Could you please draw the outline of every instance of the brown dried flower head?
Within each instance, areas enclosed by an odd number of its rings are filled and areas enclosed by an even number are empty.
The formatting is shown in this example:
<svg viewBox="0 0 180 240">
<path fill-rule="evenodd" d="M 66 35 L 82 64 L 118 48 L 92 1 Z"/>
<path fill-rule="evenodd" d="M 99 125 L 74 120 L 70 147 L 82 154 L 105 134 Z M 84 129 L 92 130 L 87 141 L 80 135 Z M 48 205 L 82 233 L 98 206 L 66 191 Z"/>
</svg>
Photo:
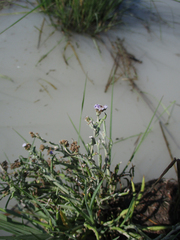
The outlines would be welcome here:
<svg viewBox="0 0 180 240">
<path fill-rule="evenodd" d="M 37 136 L 33 133 L 33 132 L 29 132 L 29 133 L 33 139 L 34 138 Z"/>
<path fill-rule="evenodd" d="M 40 150 L 43 151 L 44 151 L 45 147 L 42 143 L 40 146 Z"/>
<path fill-rule="evenodd" d="M 25 143 L 21 146 L 23 147 L 27 150 L 30 150 L 31 146 L 31 144 L 27 143 Z"/>
<path fill-rule="evenodd" d="M 72 152 L 76 152 L 76 154 L 79 150 L 80 146 L 78 144 L 77 146 L 77 141 L 73 141 L 73 143 L 71 145 L 70 149 Z"/>
<path fill-rule="evenodd" d="M 4 161 L 0 164 L 4 171 L 7 171 L 8 167 L 8 162 L 6 160 Z"/>
<path fill-rule="evenodd" d="M 69 142 L 66 140 L 62 140 L 61 139 L 60 144 L 66 147 L 69 147 Z"/>
<path fill-rule="evenodd" d="M 21 165 L 18 159 L 14 161 L 15 162 L 11 164 L 11 169 L 14 169 L 20 167 Z"/>
</svg>

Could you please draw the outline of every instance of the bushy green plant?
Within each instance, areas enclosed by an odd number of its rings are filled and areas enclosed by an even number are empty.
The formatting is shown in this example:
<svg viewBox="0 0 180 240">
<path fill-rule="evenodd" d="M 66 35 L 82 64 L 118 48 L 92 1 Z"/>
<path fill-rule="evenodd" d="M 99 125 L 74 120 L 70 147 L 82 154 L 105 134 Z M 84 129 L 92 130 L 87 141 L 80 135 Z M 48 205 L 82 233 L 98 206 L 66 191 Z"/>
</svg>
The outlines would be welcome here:
<svg viewBox="0 0 180 240">
<path fill-rule="evenodd" d="M 91 1 L 87 0 L 39 0 L 39 2 L 42 6 L 42 11 L 49 15 L 51 17 L 55 17 L 57 22 L 53 21 L 56 26 L 60 25 L 64 31 L 70 30 L 75 32 L 82 33 L 88 33 L 94 35 L 100 32 L 109 30 L 115 25 L 120 22 L 123 14 L 126 8 L 120 8 L 124 0 L 92 0 Z"/>
<path fill-rule="evenodd" d="M 45 140 L 37 133 L 30 132 L 33 139 L 32 144 L 24 142 L 23 146 L 29 153 L 28 157 L 20 156 L 18 160 L 11 164 L 10 169 L 8 164 L 5 160 L 1 165 L 3 171 L 0 176 L 4 183 L 1 184 L 1 198 L 8 195 L 12 198 L 17 199 L 20 205 L 24 207 L 19 214 L 11 210 L 0 210 L 14 214 L 18 217 L 22 217 L 32 223 L 39 231 L 32 232 L 30 227 L 26 226 L 28 234 L 32 233 L 46 240 L 48 235 L 54 238 L 69 239 L 113 239 L 121 235 L 128 237 L 134 237 L 139 239 L 140 235 L 137 233 L 133 224 L 129 225 L 132 216 L 135 200 L 133 200 L 129 209 L 117 210 L 114 215 L 110 210 L 109 204 L 114 202 L 123 196 L 129 194 L 129 190 L 121 190 L 120 185 L 122 176 L 132 177 L 133 172 L 131 168 L 129 172 L 123 171 L 119 174 L 119 162 L 112 173 L 110 169 L 111 163 L 111 154 L 112 140 L 107 138 L 105 122 L 107 116 L 105 111 L 108 107 L 97 104 L 95 106 L 97 118 L 95 122 L 90 116 L 85 119 L 90 128 L 93 130 L 93 134 L 90 138 L 90 142 L 85 146 L 86 153 L 82 154 L 76 141 L 73 141 L 70 145 L 67 140 L 62 140 L 57 144 Z M 42 143 L 39 151 L 36 149 L 35 142 L 38 138 Z M 3 224 L 0 228 L 10 232 L 9 224 Z M 4 215 L 1 215 L 1 221 L 8 222 Z M 104 116 L 100 119 L 101 112 L 104 112 Z M 13 233 L 17 236 L 17 232 L 13 229 Z M 16 222 L 11 220 L 11 225 Z M 24 237 L 21 233 L 20 237 Z M 104 149 L 104 154 L 101 150 Z M 132 181 L 132 187 L 134 186 Z"/>
<path fill-rule="evenodd" d="M 28 151 L 28 157 L 21 156 L 10 165 L 6 160 L 0 164 L 1 171 L 0 176 L 2 181 L 0 191 L 1 199 L 8 195 L 9 198 L 4 209 L 0 209 L 0 229 L 4 230 L 13 234 L 13 237 L 0 237 L 0 239 L 68 239 L 76 239 L 80 240 L 87 239 L 100 239 L 104 240 L 108 239 L 151 239 L 143 232 L 147 230 L 155 231 L 160 230 L 171 229 L 169 235 L 172 239 L 176 239 L 174 233 L 180 228 L 179 224 L 173 227 L 160 226 L 144 227 L 133 224 L 133 214 L 142 197 L 145 186 L 145 180 L 143 176 L 140 193 L 136 193 L 135 186 L 132 180 L 133 174 L 133 167 L 127 172 L 127 166 L 119 173 L 120 162 L 117 164 L 113 172 L 111 170 L 111 152 L 113 144 L 111 138 L 107 137 L 105 121 L 107 117 L 106 110 L 108 106 L 96 104 L 94 107 L 96 111 L 97 119 L 96 121 L 89 117 L 85 119 L 89 127 L 93 130 L 93 134 L 90 138 L 90 142 L 86 145 L 80 135 L 80 131 L 77 131 L 85 149 L 85 153 L 81 153 L 79 144 L 74 140 L 71 144 L 66 140 L 62 140 L 57 144 L 52 142 L 48 142 L 37 133 L 29 132 L 33 140 L 31 144 L 26 142 L 22 145 L 24 149 Z M 11 198 L 15 198 L 18 202 L 19 210 L 8 209 L 8 204 Z M 131 203 L 125 207 L 119 205 L 120 200 L 128 195 Z M 121 185 L 121 181 L 124 176 L 131 184 L 123 188 Z M 38 151 L 35 145 L 36 138 L 42 142 Z M 161 239 L 168 239 L 161 234 Z M 18 220 L 14 220 L 11 216 L 15 216 Z M 146 135 L 147 129 L 142 138 Z M 101 114 L 105 114 L 101 119 Z"/>
</svg>

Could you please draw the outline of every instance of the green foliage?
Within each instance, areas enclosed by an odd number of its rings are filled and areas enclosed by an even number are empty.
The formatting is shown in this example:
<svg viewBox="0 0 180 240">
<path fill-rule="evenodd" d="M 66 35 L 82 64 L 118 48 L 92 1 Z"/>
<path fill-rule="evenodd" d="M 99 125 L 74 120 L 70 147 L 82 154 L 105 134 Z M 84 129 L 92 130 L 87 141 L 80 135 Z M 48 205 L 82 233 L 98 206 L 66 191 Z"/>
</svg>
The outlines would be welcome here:
<svg viewBox="0 0 180 240">
<path fill-rule="evenodd" d="M 121 181 L 121 174 L 119 174 L 119 163 L 115 168 L 113 173 L 110 169 L 109 149 L 111 145 L 106 134 L 105 120 L 107 116 L 105 112 L 107 106 L 96 105 L 96 111 L 97 119 L 95 122 L 91 117 L 86 117 L 86 122 L 93 131 L 93 136 L 90 137 L 90 142 L 85 146 L 86 153 L 80 153 L 79 146 L 75 140 L 71 144 L 66 140 L 62 140 L 57 144 L 45 140 L 37 133 L 30 132 L 33 139 L 32 143 L 26 143 L 22 146 L 29 152 L 28 157 L 20 156 L 11 166 L 5 161 L 0 165 L 3 170 L 0 176 L 3 181 L 1 185 L 1 198 L 10 194 L 10 198 L 15 198 L 19 202 L 20 214 L 16 211 L 5 209 L 0 209 L 3 212 L 14 215 L 18 218 L 23 218 L 23 222 L 9 221 L 10 218 L 1 213 L 1 223 L 0 228 L 13 233 L 16 236 L 22 236 L 22 240 L 26 230 L 26 235 L 31 234 L 37 235 L 36 239 L 41 239 L 43 231 L 45 234 L 43 239 L 47 239 L 47 235 L 54 238 L 69 239 L 112 239 L 116 236 L 119 236 L 119 229 L 115 232 L 115 228 L 119 226 L 119 221 L 115 220 L 113 215 L 103 216 L 103 212 L 107 212 L 110 201 L 114 201 L 130 192 L 122 189 L 119 190 Z M 121 234 L 126 236 L 127 232 L 124 228 L 130 221 L 129 213 L 124 222 L 123 219 L 128 214 L 121 215 L 123 225 L 121 226 L 122 230 Z M 35 145 L 35 139 L 39 139 L 42 143 L 38 151 Z M 24 220 L 27 220 L 34 225 L 35 229 L 25 225 Z M 125 176 L 132 177 L 131 170 Z M 104 116 L 100 119 L 101 112 L 104 112 Z M 101 162 L 104 157 L 104 163 Z M 6 220 L 8 223 L 6 227 Z"/>
<path fill-rule="evenodd" d="M 68 32 L 66 31 L 71 31 L 79 33 L 87 33 L 93 36 L 101 32 L 105 32 L 112 28 L 116 25 L 122 22 L 122 17 L 127 8 L 123 4 L 124 0 L 90 0 L 38 0 L 38 5 L 8 27 L 2 31 L 0 33 L 1 34 L 13 26 L 24 18 L 31 13 L 37 11 L 41 10 L 41 11 L 49 16 L 52 24 L 56 29 L 60 27 L 62 31 Z"/>
<path fill-rule="evenodd" d="M 107 137 L 105 121 L 107 117 L 106 111 L 107 107 L 96 104 L 94 107 L 96 111 L 96 121 L 89 117 L 85 119 L 89 127 L 92 129 L 93 133 L 88 144 L 85 144 L 76 128 L 79 137 L 85 147 L 85 153 L 81 153 L 79 144 L 74 140 L 71 144 L 66 140 L 62 140 L 57 143 L 49 142 L 43 138 L 37 133 L 29 132 L 33 139 L 32 143 L 24 143 L 23 146 L 28 153 L 27 157 L 20 156 L 14 163 L 10 164 L 6 161 L 0 164 L 1 170 L 0 177 L 2 181 L 0 189 L 0 198 L 9 196 L 5 209 L 0 209 L 0 229 L 7 231 L 14 234 L 13 239 L 61 239 L 66 240 L 71 239 L 112 240 L 121 238 L 126 239 L 151 239 L 143 232 L 147 230 L 155 231 L 169 228 L 169 230 L 174 231 L 173 227 L 157 226 L 148 227 L 138 226 L 133 223 L 133 214 L 143 195 L 145 188 L 145 179 L 143 176 L 140 192 L 136 193 L 135 185 L 132 180 L 133 176 L 133 167 L 127 171 L 124 169 L 119 173 L 120 162 L 115 167 L 113 172 L 111 168 L 111 151 L 113 144 L 111 138 Z M 128 209 L 121 206 L 112 212 L 112 206 L 126 196 L 130 196 L 131 200 Z M 8 209 L 8 203 L 11 198 L 15 198 L 18 202 L 18 210 Z M 122 188 L 122 180 L 124 176 L 132 184 Z M 40 149 L 38 151 L 35 145 L 36 139 L 41 141 Z M 7 237 L 4 239 L 10 239 L 13 237 Z M 81 112 L 84 109 L 82 104 Z M 17 217 L 14 220 L 11 216 Z M 112 120 L 110 126 L 112 128 Z M 101 119 L 101 114 L 104 114 Z"/>
<path fill-rule="evenodd" d="M 120 8 L 124 0 L 116 0 L 118 1 L 110 0 L 90 0 L 92 1 L 86 0 L 39 0 L 39 3 L 42 4 L 42 11 L 49 15 L 51 17 L 55 17 L 57 21 L 53 21 L 54 25 L 57 26 L 60 24 L 63 30 L 65 31 L 69 30 L 80 33 L 86 33 L 94 35 L 100 32 L 109 30 L 111 28 L 115 25 L 121 22 L 121 18 L 125 10 L 125 9 Z"/>
</svg>

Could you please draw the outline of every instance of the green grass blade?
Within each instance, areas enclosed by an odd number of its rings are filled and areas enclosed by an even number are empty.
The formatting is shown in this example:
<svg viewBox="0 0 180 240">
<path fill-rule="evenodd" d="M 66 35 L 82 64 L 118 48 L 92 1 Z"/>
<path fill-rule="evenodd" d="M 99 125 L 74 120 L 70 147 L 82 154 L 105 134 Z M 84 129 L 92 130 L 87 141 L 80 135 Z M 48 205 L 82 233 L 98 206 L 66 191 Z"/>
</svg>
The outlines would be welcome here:
<svg viewBox="0 0 180 240">
<path fill-rule="evenodd" d="M 87 76 L 86 75 L 85 85 L 84 86 L 83 97 L 81 107 L 80 119 L 79 123 L 79 127 L 78 142 L 78 146 L 79 144 L 80 134 L 81 126 L 82 114 L 84 106 L 85 97 L 86 89 L 87 80 Z"/>
<path fill-rule="evenodd" d="M 139 149 L 142 143 L 149 132 L 150 126 L 155 116 L 160 104 L 161 104 L 162 99 L 161 97 L 161 100 L 160 100 L 158 105 L 155 110 L 153 115 L 144 133 L 143 134 L 143 135 L 138 145 L 134 151 L 129 161 L 128 162 L 128 163 L 123 170 L 121 174 L 125 174 L 124 173 L 129 165 L 133 159 L 135 155 Z"/>
<path fill-rule="evenodd" d="M 9 164 L 11 164 L 11 163 L 6 153 L 4 151 L 4 154 Z"/>
<path fill-rule="evenodd" d="M 97 187 L 93 194 L 92 199 L 91 197 L 90 208 L 92 212 L 93 205 L 95 200 L 95 198 L 103 182 L 103 180 L 102 180 Z"/>
<path fill-rule="evenodd" d="M 130 235 L 127 233 L 128 232 L 119 227 L 110 227 L 110 230 L 113 230 L 119 232 L 121 234 L 122 234 L 129 239 L 131 239 Z"/>
<path fill-rule="evenodd" d="M 114 86 L 114 73 L 113 76 L 113 81 L 112 85 L 111 100 L 111 105 L 110 120 L 110 132 L 109 137 L 111 141 L 112 138 L 112 122 L 113 108 L 113 100 Z"/>
<path fill-rule="evenodd" d="M 141 200 L 145 187 L 145 178 L 143 175 L 142 181 L 141 188 L 136 201 L 135 205 L 137 206 L 138 205 L 140 200 Z"/>
<path fill-rule="evenodd" d="M 159 102 L 158 106 L 157 106 L 153 115 L 146 129 L 146 130 L 143 135 L 134 153 L 135 156 L 136 153 L 139 149 L 142 143 L 147 135 L 148 132 L 151 124 L 153 120 L 160 105 L 162 101 L 162 97 L 161 100 Z"/>
<path fill-rule="evenodd" d="M 16 235 L 17 235 L 21 236 L 19 235 L 26 234 L 27 236 L 27 233 L 41 234 L 42 232 L 42 230 L 39 230 L 26 225 L 20 222 L 18 222 L 8 217 L 3 214 L 0 213 L 0 229 Z"/>
<path fill-rule="evenodd" d="M 88 205 L 87 200 L 87 183 L 85 180 L 85 194 L 84 199 L 88 213 L 91 219 L 91 221 L 94 225 L 94 223 L 93 217 L 92 210 Z"/>
<path fill-rule="evenodd" d="M 0 208 L 0 211 L 5 213 L 8 214 L 12 215 L 13 216 L 21 218 L 24 217 L 22 218 L 29 221 L 29 222 L 37 224 L 44 227 L 48 228 L 50 227 L 49 224 L 44 223 L 34 219 L 30 218 L 29 215 L 28 216 L 26 212 L 24 216 L 24 212 L 21 213 L 23 214 L 19 214 L 18 212 L 12 210 L 4 209 Z M 40 216 L 39 212 L 37 217 L 40 218 L 41 214 Z M 45 216 L 41 217 L 41 218 L 45 218 L 47 216 L 43 217 Z"/>
<path fill-rule="evenodd" d="M 61 43 L 64 38 L 63 36 L 61 39 L 62 40 L 59 40 L 55 46 L 49 50 L 46 54 L 42 56 L 35 66 L 37 67 L 37 66 L 43 59 L 47 57 L 49 53 L 50 53 Z"/>
<path fill-rule="evenodd" d="M 38 6 L 34 8 L 23 16 L 11 25 L 5 29 L 1 32 L 0 33 L 1 35 L 3 33 L 16 24 L 28 15 L 33 12 L 37 9 L 41 7 L 40 6 L 43 4 L 39 4 Z"/>
<path fill-rule="evenodd" d="M 58 204 L 59 207 L 65 209 L 69 210 L 73 210 L 74 208 L 72 206 L 66 205 Z"/>
<path fill-rule="evenodd" d="M 29 142 L 18 132 L 14 129 L 13 129 L 27 144 Z"/>
<path fill-rule="evenodd" d="M 111 105 L 110 120 L 110 126 L 109 141 L 109 155 L 110 165 L 111 163 L 111 155 L 112 145 L 111 147 L 112 141 L 112 122 L 113 108 L 113 100 L 114 86 L 114 82 L 115 78 L 114 77 L 114 73 L 113 76 L 113 81 L 112 85 L 111 100 Z"/>
<path fill-rule="evenodd" d="M 124 211 L 128 210 L 127 211 L 125 218 L 121 224 L 120 227 L 123 227 L 125 222 L 129 220 L 133 213 L 134 209 L 135 200 L 135 196 L 134 195 L 128 208 L 129 209 L 124 209 Z M 116 220 L 117 222 L 118 217 Z"/>
<path fill-rule="evenodd" d="M 0 78 L 2 78 L 8 80 L 12 82 L 14 82 L 11 78 L 6 75 L 4 75 L 0 74 Z"/>
<path fill-rule="evenodd" d="M 92 223 L 91 218 L 78 207 L 72 202 L 73 201 L 68 200 L 70 203 L 79 214 L 84 217 L 85 221 L 86 220 L 91 224 Z"/>
<path fill-rule="evenodd" d="M 159 231 L 163 230 L 172 229 L 172 226 L 147 226 L 145 227 L 140 227 L 141 230 L 145 230 L 145 231 L 149 230 L 154 231 Z"/>
<path fill-rule="evenodd" d="M 17 186 L 13 186 L 16 188 L 21 192 L 22 192 L 27 196 L 33 200 L 34 202 L 40 206 L 46 215 L 48 218 L 49 216 L 49 220 L 51 220 L 53 225 L 56 226 L 56 223 L 54 219 L 50 214 L 46 208 L 35 198 L 30 194 L 27 192 L 21 189 Z"/>
<path fill-rule="evenodd" d="M 49 234 L 45 233 L 37 234 L 32 233 L 30 234 L 27 235 L 27 234 L 16 236 L 0 236 L 0 239 L 7 240 L 46 240 L 51 239 L 51 236 Z"/>
<path fill-rule="evenodd" d="M 72 120 L 68 114 L 68 116 L 73 126 L 81 141 L 83 145 L 87 152 L 88 154 L 88 149 L 84 141 L 79 133 L 79 132 L 75 126 Z"/>
<path fill-rule="evenodd" d="M 116 193 L 112 195 L 110 195 L 100 200 L 100 203 L 104 201 L 106 201 L 112 198 L 125 196 L 130 193 L 129 192 L 128 190 L 127 192 L 117 193 Z"/>
<path fill-rule="evenodd" d="M 99 240 L 99 236 L 98 232 L 95 227 L 93 227 L 85 223 L 84 222 L 84 226 L 90 230 L 92 230 L 95 234 L 97 240 Z"/>
<path fill-rule="evenodd" d="M 144 133 L 140 133 L 138 134 L 132 135 L 128 137 L 124 138 L 122 138 L 112 143 L 115 144 L 116 144 L 123 141 L 127 140 L 131 138 L 137 137 L 143 134 Z"/>
<path fill-rule="evenodd" d="M 92 38 L 94 44 L 102 60 L 102 58 L 101 51 L 97 43 L 95 38 Z"/>
</svg>

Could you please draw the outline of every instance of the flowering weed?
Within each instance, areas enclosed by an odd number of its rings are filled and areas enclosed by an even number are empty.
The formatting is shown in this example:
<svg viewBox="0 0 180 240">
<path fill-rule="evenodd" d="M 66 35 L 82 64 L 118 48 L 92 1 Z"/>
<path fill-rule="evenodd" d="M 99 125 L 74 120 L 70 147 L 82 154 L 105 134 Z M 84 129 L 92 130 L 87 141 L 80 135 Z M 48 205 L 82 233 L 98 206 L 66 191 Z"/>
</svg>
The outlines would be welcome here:
<svg viewBox="0 0 180 240">
<path fill-rule="evenodd" d="M 116 219 L 120 213 L 117 211 L 116 216 L 107 213 L 109 203 L 115 201 L 122 196 L 129 194 L 129 189 L 121 189 L 121 177 L 126 176 L 133 177 L 133 173 L 132 169 L 122 175 L 119 172 L 120 163 L 116 165 L 113 173 L 110 169 L 110 164 L 111 160 L 109 155 L 111 144 L 108 143 L 105 126 L 105 122 L 107 115 L 106 113 L 107 105 L 102 106 L 97 103 L 94 107 L 96 111 L 97 119 L 95 122 L 91 117 L 86 117 L 86 121 L 88 125 L 93 131 L 90 141 L 86 146 L 86 153 L 80 153 L 80 147 L 76 141 L 70 143 L 66 140 L 62 140 L 57 144 L 52 142 L 48 142 L 37 133 L 29 132 L 33 139 L 32 143 L 25 143 L 21 146 L 28 152 L 28 157 L 21 156 L 15 162 L 10 165 L 5 161 L 1 164 L 2 171 L 0 176 L 4 183 L 1 184 L 1 198 L 8 195 L 17 199 L 21 210 L 21 215 L 35 226 L 39 228 L 39 231 L 44 232 L 55 238 L 70 239 L 113 239 L 113 236 L 119 236 L 119 232 L 111 229 L 114 227 L 118 227 L 119 223 Z M 36 150 L 35 141 L 37 139 L 41 141 L 40 150 Z M 128 223 L 128 218 L 124 221 Z"/>
</svg>

